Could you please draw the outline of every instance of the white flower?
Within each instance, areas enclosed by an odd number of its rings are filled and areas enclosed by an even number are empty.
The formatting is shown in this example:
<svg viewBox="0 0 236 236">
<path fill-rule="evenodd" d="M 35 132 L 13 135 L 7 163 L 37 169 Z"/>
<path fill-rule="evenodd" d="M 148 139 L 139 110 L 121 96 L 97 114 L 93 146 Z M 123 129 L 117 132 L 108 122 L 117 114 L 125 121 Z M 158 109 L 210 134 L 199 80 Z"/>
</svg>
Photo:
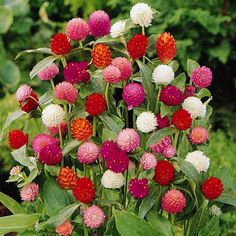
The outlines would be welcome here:
<svg viewBox="0 0 236 236">
<path fill-rule="evenodd" d="M 110 34 L 112 38 L 115 38 L 120 36 L 124 34 L 125 30 L 126 21 L 122 20 L 120 20 L 118 21 L 111 26 Z"/>
<path fill-rule="evenodd" d="M 153 72 L 152 77 L 153 82 L 157 83 L 155 84 L 160 84 L 167 85 L 171 83 L 174 78 L 174 73 L 173 68 L 167 65 L 158 65 Z"/>
<path fill-rule="evenodd" d="M 130 12 L 130 17 L 133 23 L 138 25 L 147 27 L 151 25 L 151 22 L 153 18 L 153 12 L 151 8 L 148 4 L 144 3 L 136 3 L 132 8 Z"/>
<path fill-rule="evenodd" d="M 212 207 L 210 209 L 211 214 L 213 215 L 220 216 L 222 213 L 221 209 L 216 205 L 212 205 Z"/>
<path fill-rule="evenodd" d="M 202 172 L 207 172 L 208 169 L 210 165 L 210 159 L 204 155 L 205 154 L 201 151 L 195 151 L 188 153 L 185 159 L 185 161 L 190 162 L 197 170 L 199 172 L 204 171 Z"/>
<path fill-rule="evenodd" d="M 65 113 L 61 106 L 60 106 L 56 104 L 49 104 L 42 112 L 42 121 L 45 125 L 46 127 L 57 126 L 63 121 L 65 117 Z"/>
<path fill-rule="evenodd" d="M 145 133 L 151 132 L 152 131 L 156 129 L 157 125 L 157 121 L 155 116 L 156 115 L 149 111 L 147 112 L 143 112 L 138 116 L 136 121 L 137 129 L 142 132 Z"/>
<path fill-rule="evenodd" d="M 17 166 L 14 166 L 10 171 L 10 176 L 14 176 L 20 173 L 20 168 L 17 164 Z"/>
<path fill-rule="evenodd" d="M 124 184 L 124 177 L 122 173 L 116 173 L 110 170 L 106 170 L 103 175 L 101 179 L 101 181 L 102 185 L 106 188 L 111 189 L 121 188 Z"/>
<path fill-rule="evenodd" d="M 183 109 L 187 110 L 191 115 L 192 118 L 194 119 L 198 117 L 204 118 L 206 114 L 206 105 L 202 103 L 202 102 L 199 98 L 195 97 L 189 97 L 185 99 L 182 105 Z"/>
</svg>

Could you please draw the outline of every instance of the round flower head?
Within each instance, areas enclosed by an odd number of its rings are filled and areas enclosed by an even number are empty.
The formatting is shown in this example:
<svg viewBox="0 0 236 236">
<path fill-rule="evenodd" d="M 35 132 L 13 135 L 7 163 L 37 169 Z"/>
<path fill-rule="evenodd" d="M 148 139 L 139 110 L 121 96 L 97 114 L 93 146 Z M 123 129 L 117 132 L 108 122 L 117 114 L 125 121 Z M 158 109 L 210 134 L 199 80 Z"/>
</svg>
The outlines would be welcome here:
<svg viewBox="0 0 236 236">
<path fill-rule="evenodd" d="M 92 133 L 92 127 L 88 120 L 85 118 L 75 118 L 72 123 L 71 126 L 71 133 L 73 137 L 79 141 L 85 141 L 89 139 L 91 137 Z"/>
<path fill-rule="evenodd" d="M 163 153 L 166 147 L 169 147 L 171 144 L 171 140 L 170 136 L 167 135 L 165 136 L 155 143 L 150 145 L 151 150 L 156 153 L 162 155 L 163 155 Z"/>
<path fill-rule="evenodd" d="M 99 228 L 103 223 L 105 219 L 105 215 L 101 208 L 95 205 L 93 205 L 89 207 L 83 212 L 83 217 L 84 223 L 87 227 L 92 228 Z"/>
<path fill-rule="evenodd" d="M 77 41 L 75 40 L 79 40 L 81 41 L 85 39 L 89 32 L 89 27 L 87 23 L 83 19 L 79 18 L 73 18 L 72 20 L 68 21 L 68 22 L 65 29 L 66 33 L 67 36 L 72 40 Z"/>
<path fill-rule="evenodd" d="M 106 103 L 105 99 L 103 95 L 98 93 L 94 93 L 90 95 L 86 98 L 85 106 L 85 110 L 89 113 L 90 116 L 96 116 L 102 114 L 106 109 Z"/>
<path fill-rule="evenodd" d="M 20 191 L 21 200 L 26 201 L 34 201 L 38 195 L 39 193 L 39 185 L 35 183 L 31 183 L 23 187 Z"/>
<path fill-rule="evenodd" d="M 176 148 L 171 145 L 167 146 L 166 146 L 163 151 L 163 156 L 167 158 L 173 158 L 176 154 Z"/>
<path fill-rule="evenodd" d="M 88 164 L 92 163 L 98 158 L 100 150 L 98 146 L 95 144 L 91 142 L 86 142 L 82 144 L 81 144 L 78 149 L 77 156 L 78 156 L 78 160 L 82 163 Z"/>
<path fill-rule="evenodd" d="M 118 149 L 117 144 L 112 141 L 106 141 L 102 144 L 101 149 L 101 154 L 102 158 L 106 160 L 109 159 L 110 156 L 113 156 L 113 152 L 120 150 Z"/>
<path fill-rule="evenodd" d="M 57 55 L 62 55 L 66 54 L 70 52 L 72 48 L 70 44 L 70 42 L 66 35 L 61 33 L 58 33 L 52 37 L 50 47 L 51 45 L 51 51 Z"/>
<path fill-rule="evenodd" d="M 102 178 L 101 179 L 101 184 L 106 188 L 110 189 L 114 189 L 121 188 L 124 184 L 124 177 L 122 173 L 116 173 L 110 170 L 106 170 L 103 174 Z"/>
<path fill-rule="evenodd" d="M 78 92 L 72 84 L 68 82 L 63 82 L 58 84 L 57 84 L 54 91 L 54 95 L 56 99 L 65 101 L 69 103 L 74 104 L 76 102 L 78 94 Z"/>
<path fill-rule="evenodd" d="M 95 11 L 90 15 L 88 23 L 90 32 L 90 34 L 96 37 L 102 37 L 110 33 L 110 29 L 111 27 L 110 23 L 110 19 L 108 15 L 105 11 L 101 10 L 96 10 L 98 11 Z"/>
<path fill-rule="evenodd" d="M 157 125 L 156 117 L 155 116 L 152 112 L 148 111 L 149 112 L 143 112 L 138 116 L 136 121 L 137 129 L 142 132 L 145 133 L 151 132 L 152 131 L 156 129 Z"/>
<path fill-rule="evenodd" d="M 104 81 L 108 82 L 109 83 L 114 83 L 112 84 L 118 83 L 121 79 L 121 73 L 120 69 L 115 66 L 111 65 L 110 65 L 103 70 L 103 75 Z"/>
<path fill-rule="evenodd" d="M 72 234 L 74 226 L 68 221 L 65 221 L 65 222 L 58 226 L 57 226 L 55 230 L 58 235 L 61 236 L 70 236 Z"/>
<path fill-rule="evenodd" d="M 103 68 L 109 65 L 110 65 L 111 61 L 112 61 L 111 52 L 109 48 L 109 47 L 102 43 L 97 43 L 99 44 L 95 44 L 93 47 L 91 55 L 92 59 L 92 63 L 93 63 L 95 67 L 99 68 Z"/>
<path fill-rule="evenodd" d="M 182 212 L 186 205 L 186 199 L 184 195 L 181 191 L 174 189 L 170 189 L 162 196 L 161 203 L 162 208 L 169 213 L 174 214 L 176 214 Z"/>
<path fill-rule="evenodd" d="M 190 163 L 196 168 L 198 172 L 207 172 L 208 169 L 210 165 L 210 160 L 207 156 L 206 157 L 202 151 L 194 151 L 187 154 L 185 160 L 186 161 Z"/>
<path fill-rule="evenodd" d="M 159 114 L 156 115 L 157 125 L 157 129 L 162 129 L 166 127 L 169 127 L 170 125 L 170 121 L 168 117 L 167 116 L 161 117 L 161 115 Z"/>
<path fill-rule="evenodd" d="M 111 64 L 116 67 L 120 69 L 121 75 L 121 80 L 125 80 L 129 78 L 132 74 L 132 66 L 129 60 L 124 57 L 116 57 L 116 58 L 112 60 Z"/>
<path fill-rule="evenodd" d="M 151 25 L 151 22 L 153 18 L 153 12 L 151 8 L 148 4 L 144 3 L 136 3 L 132 8 L 130 12 L 130 17 L 133 23 L 138 25 L 147 27 Z"/>
<path fill-rule="evenodd" d="M 18 149 L 23 146 L 27 144 L 28 142 L 28 134 L 24 134 L 21 130 L 14 129 L 16 130 L 11 130 L 8 135 L 8 142 L 11 149 Z"/>
<path fill-rule="evenodd" d="M 21 170 L 19 166 L 17 165 L 18 166 L 14 166 L 10 171 L 10 176 L 14 176 L 19 174 Z"/>
<path fill-rule="evenodd" d="M 181 104 L 182 100 L 183 100 L 183 96 L 181 91 L 178 87 L 170 85 L 168 85 L 161 90 L 160 95 L 160 101 L 161 101 L 167 105 L 172 106 L 176 106 L 180 104 Z"/>
<path fill-rule="evenodd" d="M 138 134 L 135 130 L 136 129 L 131 128 L 127 128 L 122 130 L 118 133 L 117 142 L 117 144 L 120 149 L 126 152 L 132 152 L 136 150 L 139 147 L 140 143 L 140 138 Z"/>
<path fill-rule="evenodd" d="M 26 100 L 30 97 L 32 92 L 32 88 L 29 86 L 25 84 L 22 85 L 17 89 L 16 94 L 16 98 L 18 102 L 21 102 Z"/>
<path fill-rule="evenodd" d="M 123 88 L 122 97 L 123 99 L 128 106 L 128 110 L 130 110 L 140 105 L 144 102 L 145 98 L 145 93 L 144 89 L 142 85 L 138 83 L 128 83 L 130 84 L 126 85 L 124 89 Z"/>
<path fill-rule="evenodd" d="M 184 94 L 183 92 L 184 99 L 188 97 L 191 97 L 195 95 L 196 87 L 191 85 L 186 85 L 185 87 Z"/>
<path fill-rule="evenodd" d="M 174 73 L 173 68 L 167 65 L 158 65 L 154 70 L 152 75 L 152 79 L 156 84 L 167 85 L 171 83 L 173 81 L 174 77 Z"/>
<path fill-rule="evenodd" d="M 50 80 L 56 77 L 59 73 L 59 69 L 55 63 L 51 63 L 50 65 L 46 67 L 42 70 L 39 72 L 38 72 L 37 76 L 38 76 L 40 80 Z"/>
<path fill-rule="evenodd" d="M 144 178 L 143 179 L 133 178 L 135 179 L 131 179 L 129 183 L 129 191 L 134 198 L 141 199 L 145 198 L 149 194 L 148 179 Z"/>
<path fill-rule="evenodd" d="M 183 109 L 184 109 L 190 113 L 192 118 L 194 119 L 198 117 L 203 118 L 205 117 L 206 113 L 206 105 L 202 103 L 202 102 L 199 98 L 195 97 L 189 97 L 185 99 L 182 105 Z"/>
<path fill-rule="evenodd" d="M 126 21 L 122 20 L 120 20 L 118 21 L 112 25 L 110 30 L 110 34 L 112 38 L 116 38 L 123 35 L 125 32 Z"/>
<path fill-rule="evenodd" d="M 51 135 L 53 135 L 58 136 L 59 134 L 59 126 L 62 134 L 62 135 L 66 134 L 67 130 L 67 123 L 63 120 L 59 125 L 55 126 L 53 126 L 47 127 Z"/>
<path fill-rule="evenodd" d="M 207 129 L 204 128 L 200 126 L 198 127 L 196 127 L 192 128 L 192 129 L 189 134 L 189 139 L 190 143 L 194 145 L 195 143 L 196 145 L 205 143 L 208 139 L 208 133 Z"/>
<path fill-rule="evenodd" d="M 43 109 L 42 114 L 42 121 L 46 127 L 57 126 L 63 121 L 65 117 L 65 113 L 62 107 L 56 104 L 51 104 L 49 105 Z"/>
<path fill-rule="evenodd" d="M 65 167 L 61 167 L 60 170 L 59 175 L 57 177 L 57 181 L 62 188 L 65 189 L 70 189 L 74 187 L 76 183 L 77 177 L 77 176 L 73 169 L 67 166 Z"/>
<path fill-rule="evenodd" d="M 204 196 L 209 200 L 213 200 L 219 197 L 223 191 L 224 190 L 222 181 L 218 178 L 214 177 L 209 177 L 209 178 L 205 180 L 201 186 L 201 189 Z"/>
<path fill-rule="evenodd" d="M 140 160 L 140 162 L 142 166 L 142 167 L 144 170 L 148 170 L 152 168 L 156 168 L 155 167 L 157 163 L 157 161 L 155 155 L 154 155 L 151 153 L 145 152 L 142 156 Z"/>
<path fill-rule="evenodd" d="M 198 67 L 192 71 L 191 79 L 193 83 L 196 87 L 203 88 L 210 86 L 212 82 L 213 77 L 212 72 L 210 69 L 210 68 L 204 66 L 202 67 Z"/>
<path fill-rule="evenodd" d="M 62 159 L 62 152 L 60 148 L 57 144 L 50 144 L 42 148 L 39 154 L 39 161 L 44 164 L 51 165 L 55 165 L 60 163 Z"/>
<path fill-rule="evenodd" d="M 172 122 L 175 127 L 180 130 L 185 130 L 191 127 L 192 123 L 192 119 L 190 113 L 187 111 L 183 109 L 181 109 L 177 110 L 173 115 L 172 118 Z"/>
<path fill-rule="evenodd" d="M 213 215 L 217 216 L 220 216 L 222 213 L 221 209 L 219 209 L 221 208 L 216 205 L 212 205 L 210 209 L 209 208 L 211 215 L 215 216 Z"/>
</svg>

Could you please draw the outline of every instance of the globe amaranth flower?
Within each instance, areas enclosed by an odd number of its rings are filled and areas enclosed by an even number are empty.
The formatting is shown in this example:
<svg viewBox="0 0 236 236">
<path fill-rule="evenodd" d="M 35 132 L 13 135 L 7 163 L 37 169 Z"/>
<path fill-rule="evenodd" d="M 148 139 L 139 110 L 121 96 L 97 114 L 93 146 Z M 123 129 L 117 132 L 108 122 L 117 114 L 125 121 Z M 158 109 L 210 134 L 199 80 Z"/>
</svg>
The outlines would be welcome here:
<svg viewBox="0 0 236 236">
<path fill-rule="evenodd" d="M 98 93 L 94 93 L 90 95 L 86 98 L 85 106 L 85 110 L 89 113 L 90 116 L 96 116 L 102 114 L 106 109 L 106 103 L 105 99 L 103 95 Z"/>
<path fill-rule="evenodd" d="M 167 146 L 166 146 L 163 151 L 163 156 L 167 158 L 173 158 L 176 154 L 176 148 L 171 145 Z"/>
<path fill-rule="evenodd" d="M 101 154 L 102 158 L 106 160 L 109 159 L 110 156 L 113 156 L 113 152 L 116 151 L 118 151 L 119 150 L 117 144 L 115 142 L 108 140 L 104 142 L 101 147 Z"/>
<path fill-rule="evenodd" d="M 111 65 L 107 66 L 103 71 L 103 77 L 104 81 L 110 83 L 114 84 L 119 82 L 121 79 L 121 72 L 119 68 L 115 66 Z"/>
<path fill-rule="evenodd" d="M 67 123 L 63 120 L 59 125 L 55 126 L 51 126 L 47 127 L 47 128 L 51 135 L 58 136 L 59 134 L 59 127 L 62 134 L 63 135 L 67 133 Z"/>
<path fill-rule="evenodd" d="M 158 154 L 163 155 L 163 153 L 166 147 L 172 146 L 171 145 L 171 140 L 170 136 L 167 135 L 165 136 L 156 142 L 150 145 L 150 148 L 153 152 Z"/>
<path fill-rule="evenodd" d="M 177 129 L 181 130 L 185 130 L 190 128 L 192 124 L 192 119 L 190 113 L 184 109 L 180 109 L 178 110 L 173 114 L 172 119 L 172 123 Z"/>
<path fill-rule="evenodd" d="M 110 170 L 106 170 L 103 174 L 103 175 L 101 179 L 101 183 L 103 186 L 104 187 L 110 189 L 116 189 L 121 188 L 124 184 L 124 177 L 122 173 L 116 173 Z"/>
<path fill-rule="evenodd" d="M 161 116 L 160 114 L 156 114 L 157 125 L 157 129 L 162 129 L 166 127 L 169 127 L 170 125 L 170 121 L 168 117 L 167 116 L 161 117 Z"/>
<path fill-rule="evenodd" d="M 98 146 L 95 144 L 91 142 L 85 142 L 79 146 L 77 154 L 78 158 L 78 159 L 81 163 L 90 164 L 92 163 L 98 158 L 100 150 Z"/>
<path fill-rule="evenodd" d="M 191 85 L 186 85 L 185 88 L 183 95 L 184 99 L 188 97 L 191 97 L 195 95 L 196 87 Z"/>
<path fill-rule="evenodd" d="M 57 177 L 57 181 L 62 188 L 65 189 L 70 189 L 74 187 L 76 183 L 77 177 L 77 176 L 73 169 L 68 166 L 64 167 L 61 167 L 60 170 L 59 175 Z"/>
<path fill-rule="evenodd" d="M 102 43 L 98 43 L 93 46 L 92 53 L 91 52 L 92 61 L 93 65 L 98 68 L 102 68 L 106 67 L 111 64 L 112 59 L 111 54 L 110 48 L 106 45 Z"/>
<path fill-rule="evenodd" d="M 213 200 L 219 197 L 223 191 L 224 190 L 224 186 L 222 182 L 219 178 L 215 177 L 209 177 L 209 178 L 205 180 L 201 186 L 201 188 L 202 192 L 206 199 L 211 200 Z"/>
<path fill-rule="evenodd" d="M 18 149 L 23 146 L 27 144 L 28 142 L 28 134 L 26 134 L 20 130 L 14 129 L 15 130 L 11 130 L 8 135 L 8 142 L 11 149 Z"/>
<path fill-rule="evenodd" d="M 198 126 L 200 127 L 196 127 L 192 128 L 188 136 L 190 143 L 194 145 L 195 143 L 196 145 L 205 143 L 208 139 L 208 133 L 207 129 L 203 128 L 205 127 Z"/>
<path fill-rule="evenodd" d="M 152 80 L 157 84 L 163 85 L 167 85 L 171 83 L 173 81 L 174 77 L 174 73 L 173 68 L 167 65 L 158 65 L 154 70 L 152 76 Z"/>
<path fill-rule="evenodd" d="M 212 205 L 209 210 L 210 210 L 211 215 L 216 216 L 220 216 L 222 213 L 221 208 L 216 205 Z"/>
<path fill-rule="evenodd" d="M 24 101 L 28 99 L 31 95 L 32 91 L 33 91 L 31 87 L 25 84 L 22 85 L 17 89 L 16 94 L 16 98 L 18 102 Z"/>
<path fill-rule="evenodd" d="M 92 133 L 92 127 L 89 121 L 85 118 L 75 118 L 72 123 L 71 126 L 71 133 L 74 138 L 79 141 L 85 141 L 89 139 L 91 137 Z"/>
<path fill-rule="evenodd" d="M 15 176 L 19 174 L 21 170 L 21 168 L 17 165 L 18 166 L 14 166 L 10 171 L 10 176 Z"/>
<path fill-rule="evenodd" d="M 132 8 L 130 12 L 130 17 L 133 23 L 142 26 L 146 27 L 150 26 L 153 18 L 153 14 L 154 14 L 151 8 L 148 4 L 144 3 L 136 3 Z"/>
<path fill-rule="evenodd" d="M 60 163 L 62 159 L 62 152 L 60 148 L 57 144 L 50 144 L 42 148 L 39 154 L 39 161 L 44 164 L 51 165 L 55 165 Z"/>
<path fill-rule="evenodd" d="M 147 133 L 152 131 L 156 129 L 157 125 L 156 117 L 154 116 L 156 115 L 149 111 L 145 112 L 142 112 L 142 113 L 138 115 L 136 122 L 137 128 L 138 130 L 144 133 Z"/>
<path fill-rule="evenodd" d="M 193 70 L 191 77 L 191 79 L 194 85 L 199 88 L 204 88 L 210 86 L 212 82 L 213 77 L 212 72 L 209 67 L 204 66 L 202 67 L 198 67 Z"/>
<path fill-rule="evenodd" d="M 140 160 L 140 162 L 142 166 L 142 167 L 144 170 L 148 170 L 154 168 L 155 168 L 156 164 L 157 164 L 157 160 L 155 156 L 156 155 L 154 155 L 151 153 L 145 152 L 142 156 Z"/>
<path fill-rule="evenodd" d="M 37 75 L 40 80 L 50 80 L 56 77 L 59 73 L 59 69 L 55 63 L 52 63 L 39 72 L 38 73 Z"/>
<path fill-rule="evenodd" d="M 26 185 L 22 188 L 21 188 L 20 192 L 21 200 L 26 201 L 34 201 L 38 195 L 39 193 L 39 185 L 35 183 L 31 183 L 27 185 Z"/>
<path fill-rule="evenodd" d="M 66 35 L 59 32 L 60 33 L 58 33 L 52 37 L 50 47 L 51 47 L 51 51 L 57 55 L 62 55 L 66 54 L 70 52 L 72 48 L 70 44 L 70 42 L 67 36 Z"/>
<path fill-rule="evenodd" d="M 161 203 L 162 208 L 169 213 L 174 214 L 181 213 L 186 206 L 186 199 L 183 193 L 180 191 L 176 189 L 170 189 L 162 196 Z"/>
<path fill-rule="evenodd" d="M 130 194 L 135 198 L 140 199 L 146 198 L 149 193 L 148 179 L 144 178 L 140 179 L 136 178 L 132 179 L 131 179 L 129 183 L 129 190 Z"/>
<path fill-rule="evenodd" d="M 125 80 L 129 78 L 132 74 L 132 65 L 131 63 L 127 58 L 123 57 L 117 57 L 111 61 L 111 65 L 112 65 L 120 69 L 121 75 L 121 80 Z"/>
<path fill-rule="evenodd" d="M 175 106 L 180 105 L 183 100 L 183 95 L 181 91 L 178 87 L 172 85 L 168 85 L 161 90 L 160 95 L 160 101 L 166 104 L 167 105 L 171 106 Z"/>
<path fill-rule="evenodd" d="M 134 108 L 135 107 L 137 107 L 143 103 L 145 99 L 145 93 L 144 89 L 142 85 L 138 83 L 128 83 L 130 84 L 126 85 L 124 89 L 123 88 L 122 97 L 123 99 L 128 106 L 128 110 L 130 110 Z"/>
<path fill-rule="evenodd" d="M 199 150 L 191 152 L 186 155 L 185 161 L 189 162 L 196 168 L 198 172 L 207 172 L 208 169 L 210 165 L 210 160 L 207 156 L 206 157 L 202 151 L 197 151 Z"/>
<path fill-rule="evenodd" d="M 125 32 L 126 21 L 124 20 L 120 20 L 116 22 L 111 26 L 110 33 L 110 34 L 112 38 L 116 38 L 123 35 Z"/>
<path fill-rule="evenodd" d="M 64 222 L 58 226 L 57 226 L 55 230 L 58 235 L 61 236 L 70 236 L 72 234 L 74 226 L 68 221 L 66 221 Z"/>
</svg>

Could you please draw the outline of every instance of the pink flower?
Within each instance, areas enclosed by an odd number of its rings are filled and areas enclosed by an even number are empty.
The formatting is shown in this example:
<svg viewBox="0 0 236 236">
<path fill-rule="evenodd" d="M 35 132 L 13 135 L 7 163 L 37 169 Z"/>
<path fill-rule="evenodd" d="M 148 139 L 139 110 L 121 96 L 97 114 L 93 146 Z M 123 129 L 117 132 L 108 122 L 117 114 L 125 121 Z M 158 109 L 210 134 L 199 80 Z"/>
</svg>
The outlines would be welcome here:
<svg viewBox="0 0 236 236">
<path fill-rule="evenodd" d="M 130 62 L 127 58 L 123 57 L 118 57 L 114 59 L 113 59 L 111 63 L 114 66 L 120 69 L 121 73 L 121 80 L 125 80 L 129 78 L 132 74 L 132 66 Z"/>
<path fill-rule="evenodd" d="M 135 151 L 138 146 L 139 148 L 140 142 L 140 138 L 138 134 L 135 130 L 136 129 L 129 128 L 128 128 L 121 130 L 118 134 L 117 140 L 117 144 L 120 149 L 126 152 L 131 152 Z"/>
<path fill-rule="evenodd" d="M 20 173 L 20 168 L 17 164 L 17 166 L 14 166 L 10 171 L 10 175 L 13 176 L 14 176 Z"/>
<path fill-rule="evenodd" d="M 58 126 L 50 126 L 52 127 L 47 127 L 47 128 L 49 131 L 51 135 L 53 135 L 58 136 L 59 134 L 59 130 Z M 62 135 L 66 134 L 67 130 L 67 125 L 65 121 L 63 121 L 60 123 L 60 127 L 62 134 Z"/>
<path fill-rule="evenodd" d="M 154 155 L 151 153 L 145 152 L 142 156 L 140 160 L 142 166 L 144 170 L 148 170 L 152 168 L 156 168 L 155 167 L 157 163 L 157 161 L 155 155 Z"/>
<path fill-rule="evenodd" d="M 121 79 L 121 73 L 120 69 L 112 65 L 110 65 L 106 67 L 103 71 L 103 75 L 104 81 L 111 83 L 118 83 Z"/>
<path fill-rule="evenodd" d="M 37 74 L 37 76 L 38 76 L 40 80 L 50 80 L 56 77 L 59 73 L 59 69 L 55 63 L 51 63 L 50 65 L 46 67 Z"/>
<path fill-rule="evenodd" d="M 188 97 L 196 96 L 195 95 L 195 93 L 196 87 L 191 85 L 186 85 L 185 88 L 183 96 L 184 96 L 184 99 Z"/>
<path fill-rule="evenodd" d="M 95 144 L 91 142 L 86 142 L 82 144 L 81 144 L 78 149 L 77 156 L 78 154 L 78 160 L 82 163 L 88 164 L 92 163 L 98 158 L 100 150 L 98 146 Z"/>
<path fill-rule="evenodd" d="M 84 210 L 83 215 L 84 224 L 88 227 L 91 228 L 99 228 L 103 223 L 105 219 L 105 215 L 101 208 L 95 205 L 93 205 Z"/>
<path fill-rule="evenodd" d="M 197 67 L 192 73 L 192 74 L 191 78 L 193 83 L 196 87 L 203 88 L 210 86 L 212 82 L 213 77 L 212 72 L 209 67 L 204 66 L 202 67 Z"/>
<path fill-rule="evenodd" d="M 168 85 L 161 90 L 160 95 L 160 101 L 161 101 L 167 105 L 171 106 L 175 106 L 180 105 L 183 100 L 183 96 L 181 91 L 178 87 L 170 85 Z"/>
<path fill-rule="evenodd" d="M 51 165 L 55 165 L 60 163 L 62 159 L 62 152 L 59 146 L 55 144 L 50 144 L 41 149 L 41 150 L 39 154 L 39 161 L 44 164 Z"/>
<path fill-rule="evenodd" d="M 163 151 L 163 156 L 167 158 L 172 158 L 176 155 L 176 151 L 175 147 L 171 146 L 173 145 L 169 145 L 165 147 Z"/>
<path fill-rule="evenodd" d="M 191 144 L 196 144 L 196 145 L 205 143 L 208 139 L 208 133 L 207 129 L 203 128 L 205 127 L 198 126 L 200 127 L 196 127 L 192 128 L 192 129 L 189 134 L 189 140 Z"/>
<path fill-rule="evenodd" d="M 161 129 L 167 127 L 171 126 L 170 125 L 170 121 L 168 117 L 167 116 L 161 117 L 161 115 L 159 114 L 156 115 L 157 125 L 157 129 Z"/>
<path fill-rule="evenodd" d="M 39 193 L 39 185 L 35 183 L 31 183 L 23 187 L 20 191 L 20 195 L 22 200 L 25 201 L 34 201 L 38 195 Z"/>
<path fill-rule="evenodd" d="M 65 221 L 65 222 L 58 226 L 57 226 L 55 230 L 57 234 L 59 234 L 61 236 L 70 236 L 72 234 L 74 226 L 68 221 Z"/>
<path fill-rule="evenodd" d="M 162 139 L 155 143 L 150 145 L 151 150 L 156 153 L 159 154 L 161 154 L 162 155 L 165 148 L 166 147 L 170 145 L 171 145 L 171 140 L 170 136 L 166 136 L 162 138 Z"/>
<path fill-rule="evenodd" d="M 141 199 L 145 198 L 149 193 L 148 180 L 145 178 L 141 179 L 135 178 L 133 179 L 131 179 L 129 183 L 129 191 L 134 198 Z"/>
<path fill-rule="evenodd" d="M 116 143 L 112 141 L 105 141 L 102 145 L 101 150 L 101 154 L 102 158 L 106 160 L 110 158 L 109 157 L 113 155 L 113 152 L 118 151 L 118 148 Z"/>
<path fill-rule="evenodd" d="M 26 100 L 30 97 L 32 92 L 32 88 L 29 86 L 25 84 L 22 85 L 17 89 L 16 94 L 16 98 L 18 102 L 21 102 Z"/>
</svg>

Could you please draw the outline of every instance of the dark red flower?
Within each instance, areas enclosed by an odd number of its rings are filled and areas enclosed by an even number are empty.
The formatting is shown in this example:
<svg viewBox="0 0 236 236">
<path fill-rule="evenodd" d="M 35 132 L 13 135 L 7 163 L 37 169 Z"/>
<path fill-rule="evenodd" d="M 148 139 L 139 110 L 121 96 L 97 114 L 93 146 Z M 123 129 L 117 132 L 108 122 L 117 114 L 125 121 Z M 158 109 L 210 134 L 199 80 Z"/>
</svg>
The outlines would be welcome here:
<svg viewBox="0 0 236 236">
<path fill-rule="evenodd" d="M 105 111 L 106 107 L 106 103 L 105 99 L 103 95 L 98 93 L 96 93 L 89 95 L 86 99 L 85 106 L 85 110 L 90 114 L 88 115 L 94 116 L 99 115 Z"/>
<path fill-rule="evenodd" d="M 186 85 L 185 88 L 183 96 L 184 96 L 184 99 L 188 97 L 194 96 L 195 94 L 196 87 L 191 85 Z"/>
<path fill-rule="evenodd" d="M 141 199 L 145 198 L 149 194 L 148 179 L 144 178 L 140 179 L 136 178 L 132 179 L 131 179 L 129 183 L 129 191 L 134 198 Z"/>
<path fill-rule="evenodd" d="M 161 101 L 167 105 L 172 106 L 176 106 L 180 104 L 183 100 L 183 96 L 181 90 L 177 87 L 172 85 L 168 85 L 161 90 L 160 95 L 160 101 Z"/>
<path fill-rule="evenodd" d="M 51 144 L 42 148 L 39 154 L 39 161 L 44 164 L 51 165 L 55 165 L 60 163 L 62 159 L 62 152 L 60 148 L 57 144 Z"/>
<path fill-rule="evenodd" d="M 18 149 L 24 145 L 28 143 L 28 134 L 24 134 L 21 130 L 14 129 L 16 130 L 11 130 L 8 135 L 8 139 L 9 145 L 12 149 Z"/>
<path fill-rule="evenodd" d="M 32 91 L 30 97 L 27 99 L 23 101 L 19 101 L 19 103 L 21 110 L 22 110 L 28 113 L 32 111 L 33 110 L 37 109 L 38 105 L 39 105 L 38 102 L 38 97 L 34 91 Z"/>
<path fill-rule="evenodd" d="M 172 119 L 172 123 L 177 129 L 181 130 L 185 130 L 191 127 L 192 123 L 192 119 L 191 116 L 188 111 L 187 111 L 183 109 L 180 109 L 174 113 Z"/>
<path fill-rule="evenodd" d="M 70 42 L 67 36 L 66 35 L 59 32 L 60 33 L 58 33 L 52 37 L 50 47 L 51 45 L 51 51 L 56 54 L 58 55 L 62 55 L 66 54 L 70 52 L 72 48 L 71 47 Z"/>
<path fill-rule="evenodd" d="M 170 121 L 168 117 L 167 116 L 161 117 L 161 115 L 159 114 L 156 115 L 157 125 L 157 129 L 161 129 L 167 127 L 171 126 L 170 125 Z"/>
</svg>

